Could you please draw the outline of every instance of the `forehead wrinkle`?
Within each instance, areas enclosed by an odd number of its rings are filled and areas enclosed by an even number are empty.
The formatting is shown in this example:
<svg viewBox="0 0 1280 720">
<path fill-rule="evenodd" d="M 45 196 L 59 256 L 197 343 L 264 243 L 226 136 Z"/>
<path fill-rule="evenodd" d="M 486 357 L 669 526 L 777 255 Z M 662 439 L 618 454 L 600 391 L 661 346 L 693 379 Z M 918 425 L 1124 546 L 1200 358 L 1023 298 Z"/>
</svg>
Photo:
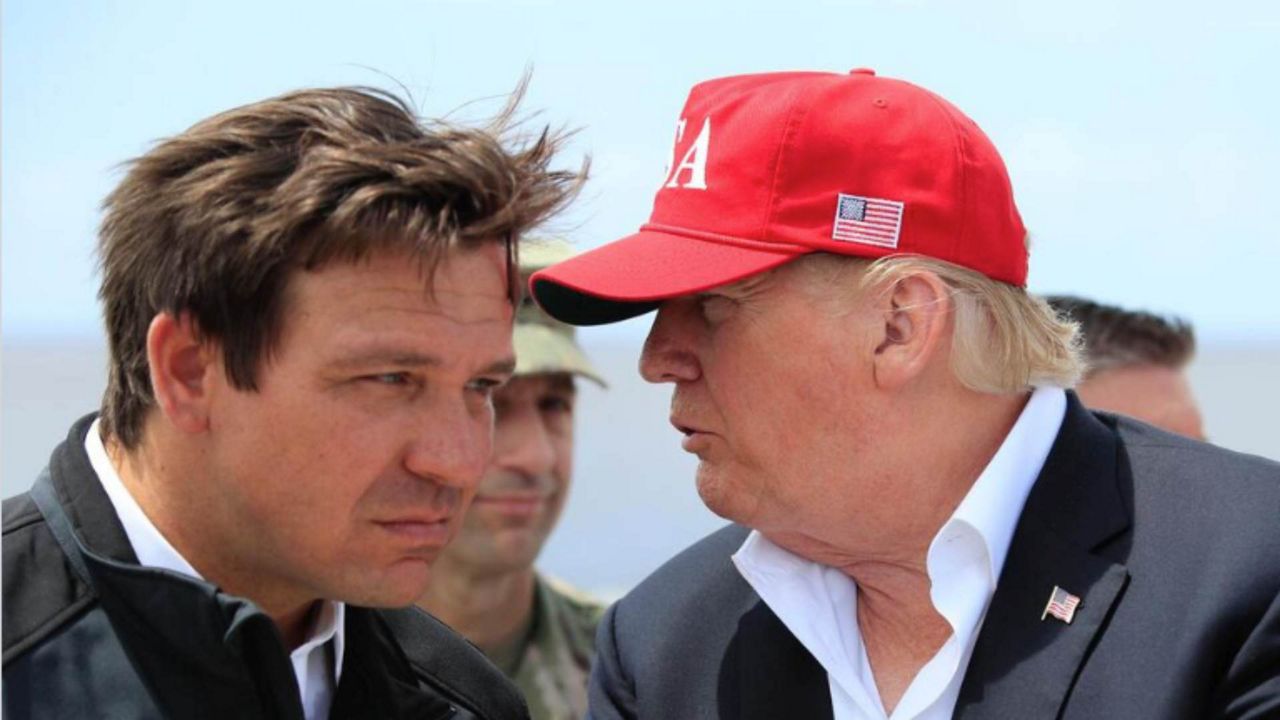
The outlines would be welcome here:
<svg viewBox="0 0 1280 720">
<path fill-rule="evenodd" d="M 713 289 L 712 292 L 732 297 L 746 297 L 757 294 L 775 284 L 774 277 L 775 270 L 765 271 Z"/>
<path fill-rule="evenodd" d="M 417 285 L 400 284 L 358 288 L 347 294 L 336 294 L 328 300 L 338 306 L 342 313 L 361 317 L 394 314 L 427 315 L 465 326 L 495 321 L 506 321 L 515 312 L 505 293 L 489 292 L 473 287 L 458 289 L 437 284 L 434 288 Z M 494 301 L 475 303 L 472 298 Z M 462 317 L 457 314 L 463 311 L 467 314 Z"/>
<path fill-rule="evenodd" d="M 465 327 L 488 324 L 494 322 L 513 322 L 514 313 L 507 313 L 500 310 L 496 312 L 487 312 L 483 310 L 469 312 L 464 318 L 446 311 L 437 305 L 424 307 L 418 306 L 410 307 L 389 304 L 363 310 L 360 314 L 368 314 L 379 313 L 385 315 L 401 314 L 402 315 L 439 317 L 449 323 Z"/>
<path fill-rule="evenodd" d="M 487 287 L 490 283 L 480 280 L 473 282 L 454 282 L 455 278 L 438 271 L 432 278 L 418 275 L 389 278 L 384 275 L 381 284 L 370 284 L 364 274 L 350 274 L 340 279 L 339 291 L 346 284 L 352 294 L 381 298 L 387 296 L 411 298 L 415 305 L 424 301 L 429 305 L 440 307 L 443 298 L 450 297 L 466 300 L 476 298 L 499 300 L 509 305 L 511 301 L 504 282 L 492 283 L 493 287 Z M 340 299 L 345 304 L 349 302 L 350 296 L 345 296 Z M 356 266 L 347 270 L 369 270 Z"/>
</svg>

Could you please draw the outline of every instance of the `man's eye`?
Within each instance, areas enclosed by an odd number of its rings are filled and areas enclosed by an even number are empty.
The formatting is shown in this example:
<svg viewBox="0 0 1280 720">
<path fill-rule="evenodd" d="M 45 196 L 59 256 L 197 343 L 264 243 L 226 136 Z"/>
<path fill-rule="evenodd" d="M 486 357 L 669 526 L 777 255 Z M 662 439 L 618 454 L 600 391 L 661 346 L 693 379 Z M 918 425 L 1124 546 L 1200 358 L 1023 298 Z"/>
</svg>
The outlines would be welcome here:
<svg viewBox="0 0 1280 720">
<path fill-rule="evenodd" d="M 564 397 L 549 396 L 539 399 L 539 409 L 545 413 L 565 413 L 572 412 L 573 406 L 572 400 Z"/>
<path fill-rule="evenodd" d="M 409 374 L 402 372 L 392 372 L 390 373 L 382 373 L 366 376 L 361 379 L 364 380 L 384 385 L 398 386 L 408 384 L 410 381 Z"/>
<path fill-rule="evenodd" d="M 704 319 L 711 322 L 714 322 L 727 316 L 731 310 L 734 304 L 734 300 L 722 295 L 705 294 L 699 296 L 699 306 Z"/>
<path fill-rule="evenodd" d="M 472 391 L 487 397 L 492 396 L 495 390 L 504 384 L 503 380 L 491 378 L 478 378 L 468 383 L 468 389 Z"/>
</svg>

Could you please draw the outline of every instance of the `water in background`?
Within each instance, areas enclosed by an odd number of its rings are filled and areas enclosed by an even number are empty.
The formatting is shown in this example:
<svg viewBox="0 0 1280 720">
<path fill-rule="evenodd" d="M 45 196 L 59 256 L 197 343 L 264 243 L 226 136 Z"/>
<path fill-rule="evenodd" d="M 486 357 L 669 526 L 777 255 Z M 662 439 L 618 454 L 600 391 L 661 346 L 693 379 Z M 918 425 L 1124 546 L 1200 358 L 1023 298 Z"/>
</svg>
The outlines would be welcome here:
<svg viewBox="0 0 1280 720">
<path fill-rule="evenodd" d="M 600 594 L 615 596 L 629 588 L 680 549 L 724 523 L 701 506 L 692 482 L 695 460 L 680 449 L 678 434 L 666 422 L 670 388 L 647 385 L 636 374 L 639 342 L 585 334 L 582 342 L 611 385 L 607 392 L 582 383 L 579 405 L 575 484 L 562 522 L 539 561 L 543 569 Z M 99 340 L 26 342 L 10 340 L 4 344 L 0 377 L 0 494 L 6 497 L 27 489 L 75 418 L 97 407 L 105 382 L 105 349 Z M 1280 365 L 1280 344 L 1252 347 L 1204 347 L 1191 369 L 1191 380 L 1203 406 L 1207 431 L 1214 442 L 1229 448 L 1275 458 L 1280 456 L 1280 439 L 1273 418 L 1280 405 L 1280 385 L 1274 377 Z"/>
</svg>

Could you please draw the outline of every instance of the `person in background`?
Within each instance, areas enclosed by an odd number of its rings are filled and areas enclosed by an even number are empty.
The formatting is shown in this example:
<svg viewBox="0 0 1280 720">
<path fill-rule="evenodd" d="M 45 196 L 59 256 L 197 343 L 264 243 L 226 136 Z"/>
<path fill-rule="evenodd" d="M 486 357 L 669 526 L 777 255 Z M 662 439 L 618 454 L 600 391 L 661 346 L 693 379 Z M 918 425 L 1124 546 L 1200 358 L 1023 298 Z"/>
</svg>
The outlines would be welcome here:
<svg viewBox="0 0 1280 720">
<path fill-rule="evenodd" d="M 1057 312 L 1078 324 L 1083 337 L 1087 372 L 1075 390 L 1084 404 L 1095 409 L 1127 415 L 1169 431 L 1200 440 L 1205 440 L 1202 416 L 1185 371 L 1195 355 L 1196 343 L 1192 326 L 1184 320 L 1159 316 L 1148 312 L 1128 310 L 1073 296 L 1055 295 L 1045 298 Z"/>
<path fill-rule="evenodd" d="M 1069 390 L 1082 371 L 1073 326 L 1027 290 L 1027 239 L 1003 160 L 977 124 L 948 101 L 918 86 L 861 69 L 848 73 L 780 72 L 712 79 L 694 86 L 677 123 L 668 172 L 640 231 L 534 274 L 531 292 L 552 317 L 581 326 L 613 322 L 657 310 L 638 364 L 645 380 L 673 385 L 670 421 L 698 462 L 695 483 L 704 504 L 733 524 L 692 545 L 611 606 L 601 622 L 589 693 L 592 718 L 974 719 L 1055 718 L 1280 718 L 1280 465 L 1163 432 L 1124 417 L 1089 412 Z"/>
<path fill-rule="evenodd" d="M 463 639 L 415 607 L 436 558 L 455 533 L 488 460 L 492 439 L 492 394 L 513 372 L 514 239 L 561 208 L 581 184 L 582 174 L 550 168 L 560 141 L 550 133 L 521 140 L 509 134 L 520 90 L 490 127 L 474 128 L 420 119 L 404 101 L 375 89 L 331 88 L 299 91 L 222 112 L 157 145 L 137 159 L 107 200 L 99 238 L 104 312 L 110 349 L 109 380 L 101 410 L 76 422 L 31 491 L 3 501 L 3 707 L 6 718 L 524 718 L 528 714 L 515 687 Z"/>
<path fill-rule="evenodd" d="M 534 720 L 571 720 L 585 716 L 586 688 L 595 631 L 605 606 L 562 582 L 537 571 L 534 564 L 568 500 L 572 476 L 576 379 L 581 378 L 603 387 L 604 383 L 576 342 L 574 328 L 551 319 L 527 298 L 517 310 L 514 339 L 517 366 L 512 379 L 495 393 L 495 434 L 493 455 L 457 537 L 440 556 L 419 605 L 473 641 L 523 692 Z M 530 241 L 519 249 L 522 282 L 533 272 L 573 255 L 568 245 L 554 241 Z"/>
</svg>

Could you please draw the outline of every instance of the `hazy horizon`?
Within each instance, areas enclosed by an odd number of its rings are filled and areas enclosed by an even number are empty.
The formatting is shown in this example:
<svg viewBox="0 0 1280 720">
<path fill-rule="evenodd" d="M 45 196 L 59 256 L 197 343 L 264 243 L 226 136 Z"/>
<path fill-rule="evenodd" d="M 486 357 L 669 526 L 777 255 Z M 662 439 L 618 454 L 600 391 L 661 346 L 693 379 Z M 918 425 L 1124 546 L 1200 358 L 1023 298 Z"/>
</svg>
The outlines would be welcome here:
<svg viewBox="0 0 1280 720">
<path fill-rule="evenodd" d="M 679 436 L 667 423 L 670 387 L 645 384 L 635 371 L 640 342 L 586 329 L 581 336 L 585 348 L 611 384 L 607 392 L 583 382 L 580 392 L 574 487 L 561 524 L 544 552 L 539 565 L 554 574 L 593 591 L 612 596 L 627 589 L 683 547 L 726 522 L 704 509 L 692 484 L 696 460 L 679 449 Z M 0 492 L 5 498 L 28 487 L 73 421 L 96 407 L 105 383 L 105 348 L 101 340 L 65 338 L 60 341 L 6 342 L 0 353 Z M 1280 385 L 1274 381 L 1274 369 L 1280 366 L 1279 344 L 1204 346 L 1190 369 L 1191 382 L 1201 402 L 1211 440 L 1227 448 L 1275 458 L 1280 455 L 1272 414 L 1280 404 Z M 633 321 L 632 336 L 648 321 Z"/>
</svg>

